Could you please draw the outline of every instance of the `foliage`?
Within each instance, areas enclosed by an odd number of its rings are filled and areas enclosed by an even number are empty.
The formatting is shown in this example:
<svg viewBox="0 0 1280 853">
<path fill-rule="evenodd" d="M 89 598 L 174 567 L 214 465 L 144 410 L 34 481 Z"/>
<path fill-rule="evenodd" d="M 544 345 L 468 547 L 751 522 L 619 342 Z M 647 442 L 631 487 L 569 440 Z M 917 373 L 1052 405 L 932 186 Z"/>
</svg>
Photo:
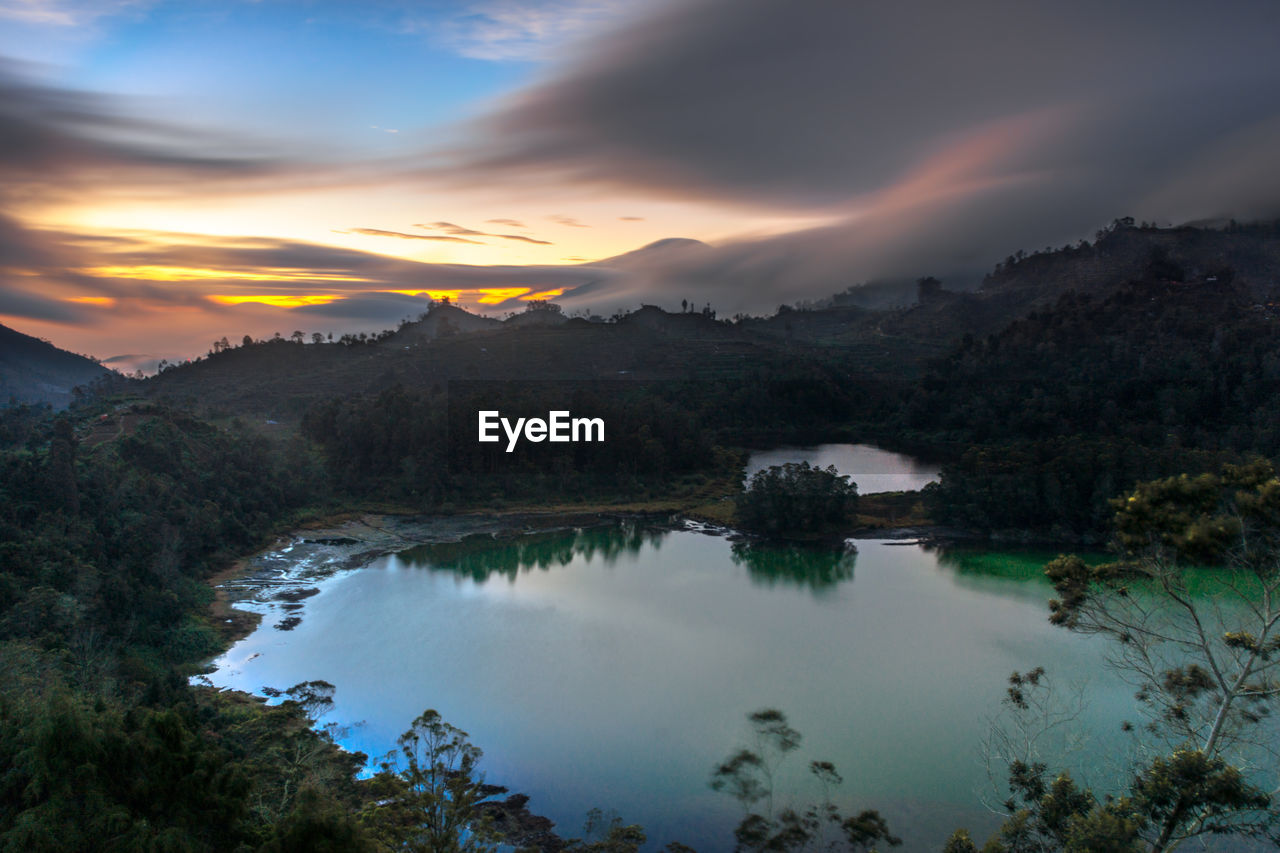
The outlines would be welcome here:
<svg viewBox="0 0 1280 853">
<path fill-rule="evenodd" d="M 296 443 L 275 443 L 237 424 L 218 426 L 158 406 L 124 406 L 62 416 L 29 429 L 24 446 L 0 451 L 0 763 L 0 847 L 6 849 L 207 850 L 285 842 L 286 835 L 318 847 L 320 834 L 351 840 L 354 824 L 346 814 L 360 798 L 353 776 L 363 758 L 341 753 L 324 733 L 313 731 L 304 710 L 318 707 L 294 700 L 272 710 L 187 686 L 193 664 L 217 648 L 217 636 L 203 615 L 210 595 L 202 579 L 257 544 L 290 510 L 316 498 L 323 480 L 306 450 Z M 101 423 L 111 428 L 112 440 L 85 442 Z"/>
<path fill-rule="evenodd" d="M 493 796 L 506 790 L 499 787 L 486 785 L 476 769 L 483 752 L 468 741 L 467 733 L 444 721 L 437 711 L 430 709 L 421 714 L 398 740 L 398 751 L 388 755 L 376 780 L 383 797 L 366 812 L 367 819 L 379 825 L 397 849 L 430 853 L 475 853 L 497 849 L 498 838 L 482 806 Z"/>
<path fill-rule="evenodd" d="M 645 388 L 601 389 L 581 383 L 455 383 L 448 394 L 393 388 L 370 397 L 333 399 L 311 408 L 303 422 L 304 433 L 322 447 L 336 484 L 350 495 L 407 500 L 426 507 L 458 502 L 565 499 L 591 495 L 632 498 L 670 489 L 681 476 L 717 473 L 723 462 L 712 446 L 711 433 L 692 415 Z M 544 417 L 553 409 L 604 420 L 607 432 L 602 442 L 558 444 L 521 442 L 509 454 L 505 439 L 489 445 L 476 442 L 476 411 L 483 409 L 500 410 L 504 417 Z"/>
<path fill-rule="evenodd" d="M 1076 631 L 1115 639 L 1113 661 L 1138 687 L 1137 697 L 1148 721 L 1134 733 L 1152 746 L 1122 796 L 1099 798 L 1064 774 L 1050 778 L 1046 764 L 1029 755 L 1010 762 L 1011 816 L 988 849 L 999 851 L 1169 850 L 1192 838 L 1235 834 L 1280 843 L 1280 803 L 1269 791 L 1279 752 L 1271 717 L 1280 689 L 1280 482 L 1270 464 L 1261 461 L 1195 477 L 1181 476 L 1143 484 L 1115 504 L 1117 540 L 1123 560 L 1091 567 L 1075 556 L 1058 557 L 1045 568 L 1059 597 L 1050 603 L 1052 621 Z M 1040 707 L 1044 683 L 1038 670 L 1012 679 L 1008 701 L 1023 712 Z M 1210 595 L 1195 594 L 1190 566 L 1211 564 Z"/>
<path fill-rule="evenodd" d="M 593 808 L 588 812 L 583 831 L 583 838 L 570 840 L 564 849 L 582 853 L 636 853 L 648 838 L 641 826 L 633 824 L 627 824 L 615 813 L 605 814 L 600 808 Z M 669 846 L 670 853 L 675 853 Z"/>
<path fill-rule="evenodd" d="M 796 851 L 812 849 L 872 850 L 877 842 L 896 847 L 902 842 L 891 834 L 885 821 L 873 810 L 866 810 L 846 818 L 832 800 L 833 792 L 844 780 L 829 761 L 810 761 L 809 772 L 822 792 L 819 800 L 803 808 L 786 807 L 774 810 L 778 769 L 788 755 L 798 749 L 802 740 L 801 734 L 790 726 L 784 714 L 776 709 L 762 709 L 747 715 L 752 735 L 752 748 L 740 748 L 713 770 L 710 785 L 713 790 L 729 794 L 743 807 L 744 817 L 735 830 L 736 851 Z"/>
<path fill-rule="evenodd" d="M 856 511 L 858 497 L 856 484 L 851 483 L 847 475 L 840 475 L 833 465 L 823 469 L 802 462 L 770 467 L 755 473 L 737 499 L 737 521 L 747 530 L 773 536 L 820 531 L 845 524 Z"/>
<path fill-rule="evenodd" d="M 944 467 L 942 482 L 928 493 L 930 515 L 941 521 L 984 529 L 1031 529 L 1063 536 L 1100 535 L 1110 522 L 1109 499 L 1143 481 L 1183 472 L 1201 473 L 1248 453 L 1280 455 L 1280 427 L 1273 415 L 1280 392 L 1280 334 L 1267 308 L 1231 281 L 1229 272 L 1199 280 L 1168 280 L 1169 272 L 1153 261 L 1146 276 L 1103 296 L 1067 293 L 1051 308 L 1040 310 L 983 339 L 968 335 L 912 389 L 897 421 L 902 428 L 963 449 L 963 457 Z"/>
</svg>

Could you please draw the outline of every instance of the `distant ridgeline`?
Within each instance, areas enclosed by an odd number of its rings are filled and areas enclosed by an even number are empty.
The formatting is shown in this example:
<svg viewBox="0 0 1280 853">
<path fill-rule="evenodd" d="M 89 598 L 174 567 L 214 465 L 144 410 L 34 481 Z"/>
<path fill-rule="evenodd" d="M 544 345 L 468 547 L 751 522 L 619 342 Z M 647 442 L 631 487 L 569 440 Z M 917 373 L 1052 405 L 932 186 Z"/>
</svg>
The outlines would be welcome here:
<svg viewBox="0 0 1280 853">
<path fill-rule="evenodd" d="M 771 317 L 718 319 L 711 309 L 672 313 L 650 306 L 609 319 L 569 317 L 546 305 L 500 322 L 440 303 L 420 320 L 373 338 L 344 336 L 339 342 L 270 341 L 223 347 L 196 362 L 172 368 L 137 387 L 147 396 L 220 416 L 249 414 L 298 426 L 324 448 L 332 476 L 345 488 L 430 502 L 450 491 L 429 484 L 441 468 L 447 386 L 457 380 L 652 381 L 634 398 L 691 424 L 692 434 L 721 447 L 851 437 L 952 460 L 929 498 L 936 519 L 988 529 L 1017 529 L 1076 536 L 1099 532 L 1110 513 L 1106 500 L 1146 477 L 1216 466 L 1222 460 L 1280 452 L 1271 413 L 1277 410 L 1276 271 L 1280 269 L 1280 228 L 1276 224 L 1157 228 L 1119 219 L 1088 242 L 1007 257 L 974 292 L 956 292 L 932 277 L 918 281 L 911 296 L 891 297 L 884 286 L 863 305 L 849 291 L 800 310 L 784 307 Z M 641 479 L 622 479 L 646 493 L 655 488 L 654 471 L 675 477 L 690 471 L 681 464 L 644 465 Z M 624 468 L 606 466 L 590 473 L 601 487 Z M 670 443 L 661 458 L 683 458 Z M 562 480 L 552 477 L 530 494 Z"/>
<path fill-rule="evenodd" d="M 65 408 L 73 399 L 73 388 L 87 385 L 111 371 L 89 358 L 62 350 L 47 342 L 0 325 L 0 407 L 10 402 L 34 404 L 47 404 L 57 409 Z"/>
</svg>

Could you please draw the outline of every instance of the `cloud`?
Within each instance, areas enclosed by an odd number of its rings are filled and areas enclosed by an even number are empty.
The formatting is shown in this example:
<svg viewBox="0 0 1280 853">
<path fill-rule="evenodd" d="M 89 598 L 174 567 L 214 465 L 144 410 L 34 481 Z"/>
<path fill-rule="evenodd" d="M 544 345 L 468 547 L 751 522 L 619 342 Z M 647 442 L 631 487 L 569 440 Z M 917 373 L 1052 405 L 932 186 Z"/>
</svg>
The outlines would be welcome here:
<svg viewBox="0 0 1280 853">
<path fill-rule="evenodd" d="M 1196 128 L 1195 139 L 1217 136 L 1230 124 L 1275 110 L 1280 42 L 1280 8 L 1263 0 L 1171 7 L 1158 0 L 1139 0 L 1119 10 L 1100 0 L 1084 0 L 1065 15 L 1058 9 L 1010 0 L 986 0 L 977 6 L 924 0 L 887 4 L 834 3 L 811 0 L 781 6 L 771 0 L 697 0 L 663 6 L 647 19 L 600 40 L 586 56 L 556 78 L 529 88 L 477 125 L 470 166 L 527 176 L 531 173 L 671 193 L 684 198 L 709 192 L 723 198 L 807 206 L 831 204 L 883 187 L 941 148 L 984 125 L 1039 111 L 1098 105 L 1080 117 L 1082 134 L 1115 142 L 1113 158 L 1128 162 L 1153 142 L 1159 161 L 1170 147 L 1196 143 L 1163 139 L 1171 127 Z M 1006 168 L 1062 164 L 1070 152 L 1057 145 L 1044 156 L 1011 160 Z M 1121 128 L 1138 133 L 1137 140 L 1105 135 Z"/>
<path fill-rule="evenodd" d="M 437 39 L 467 58 L 497 61 L 542 61 L 556 58 L 570 46 L 617 24 L 633 6 L 625 0 L 486 0 L 472 3 L 442 26 L 433 27 Z M 410 21 L 407 28 L 414 30 L 429 28 Z"/>
<path fill-rule="evenodd" d="M 43 295 L 32 293 L 12 287 L 0 288 L 0 315 L 65 324 L 79 325 L 89 323 L 93 318 L 93 309 L 84 305 L 51 299 Z"/>
<path fill-rule="evenodd" d="M 348 232 L 370 236 L 392 237 L 402 239 L 451 242 L 476 245 L 483 245 L 483 243 L 455 236 L 433 235 L 423 235 L 387 230 L 368 228 L 353 228 Z M 478 234 L 478 232 L 462 229 L 458 233 Z"/>
<path fill-rule="evenodd" d="M 453 223 L 441 221 L 428 225 L 418 224 L 413 227 L 442 230 L 451 235 L 468 235 L 497 238 L 539 245 L 554 245 L 550 242 L 521 235 L 489 233 L 471 229 Z M 505 224 L 512 224 L 514 220 L 489 220 L 489 222 L 499 222 Z M 454 239 L 449 237 L 423 238 L 426 239 Z M 461 240 L 458 242 L 474 242 L 476 241 Z M 518 227 L 525 227 L 517 223 L 513 223 Z"/>
<path fill-rule="evenodd" d="M 635 216 L 618 216 L 619 221 L 645 221 L 645 217 Z"/>
<path fill-rule="evenodd" d="M 152 5 L 148 0 L 0 0 L 0 20 L 10 20 L 22 23 L 63 27 L 79 27 L 93 22 L 97 19 Z"/>
<path fill-rule="evenodd" d="M 129 286 L 83 273 L 99 253 L 120 247 L 122 241 L 100 235 L 70 234 L 30 227 L 21 215 L 27 206 L 58 201 L 85 202 L 101 191 L 194 192 L 226 180 L 251 181 L 280 172 L 282 161 L 216 153 L 216 148 L 226 142 L 130 115 L 117 103 L 104 97 L 32 82 L 18 74 L 15 66 L 0 59 L 0 314 L 66 324 L 90 324 L 103 317 L 104 307 L 66 301 L 87 296 L 115 296 L 124 290 L 135 296 L 151 285 Z M 5 6 L 8 14 L 107 13 L 109 4 L 28 3 Z"/>
<path fill-rule="evenodd" d="M 413 226 L 425 229 L 437 229 L 442 230 L 449 234 L 458 235 L 467 235 L 490 236 L 482 232 L 467 228 L 448 222 L 436 222 L 429 225 L 424 225 L 420 224 Z"/>
<path fill-rule="evenodd" d="M 389 328 L 404 319 L 412 319 L 429 309 L 432 301 L 427 297 L 393 293 L 373 292 L 351 296 L 341 300 L 324 304 L 301 306 L 289 309 L 290 313 L 346 321 L 372 321 L 385 324 Z"/>
<path fill-rule="evenodd" d="M 1280 183 L 1273 156 L 1280 127 L 1280 5 L 1268 0 L 1233 0 L 1213 5 L 1087 0 L 1065 7 L 1011 0 L 981 0 L 976 5 L 924 0 L 889 3 L 834 3 L 827 0 L 690 0 L 647 7 L 646 17 L 601 35 L 580 55 L 470 124 L 465 144 L 449 152 L 435 179 L 537 190 L 577 190 L 740 207 L 758 215 L 814 215 L 834 224 L 785 237 L 744 240 L 722 250 L 722 263 L 690 271 L 680 287 L 704 287 L 742 304 L 775 300 L 769 292 L 844 286 L 914 264 L 907 274 L 984 269 L 1015 248 L 1035 248 L 1084 236 L 1119 215 L 1163 221 L 1225 215 L 1246 219 L 1280 212 Z M 737 285 L 716 276 L 749 272 Z"/>
<path fill-rule="evenodd" d="M 551 221 L 564 226 L 584 228 L 589 226 L 572 217 L 559 214 L 555 214 L 546 217 Z"/>
<path fill-rule="evenodd" d="M 286 165 L 282 159 L 245 156 L 218 150 L 238 147 L 232 142 L 129 115 L 121 105 L 103 96 L 35 83 L 20 76 L 13 65 L 0 58 L 0 203 L 14 203 L 38 193 L 80 196 L 99 187 L 119 188 L 133 186 L 190 191 L 193 183 L 233 179 L 249 180 L 277 173 Z"/>
<path fill-rule="evenodd" d="M 499 218 L 486 220 L 487 223 L 503 225 L 516 228 L 526 228 L 527 226 L 522 222 L 517 220 Z"/>
</svg>

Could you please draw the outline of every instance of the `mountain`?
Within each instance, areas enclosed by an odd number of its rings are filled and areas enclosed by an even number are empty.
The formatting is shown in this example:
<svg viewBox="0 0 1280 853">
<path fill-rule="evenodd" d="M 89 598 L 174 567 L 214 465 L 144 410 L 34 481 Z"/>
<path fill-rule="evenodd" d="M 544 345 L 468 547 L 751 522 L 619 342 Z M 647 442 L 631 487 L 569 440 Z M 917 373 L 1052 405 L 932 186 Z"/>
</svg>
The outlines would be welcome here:
<svg viewBox="0 0 1280 853">
<path fill-rule="evenodd" d="M 0 325 L 0 407 L 14 401 L 21 403 L 47 403 L 57 408 L 63 408 L 71 402 L 73 388 L 87 384 L 110 372 L 107 368 L 83 356 L 62 350 L 47 342 Z"/>
</svg>

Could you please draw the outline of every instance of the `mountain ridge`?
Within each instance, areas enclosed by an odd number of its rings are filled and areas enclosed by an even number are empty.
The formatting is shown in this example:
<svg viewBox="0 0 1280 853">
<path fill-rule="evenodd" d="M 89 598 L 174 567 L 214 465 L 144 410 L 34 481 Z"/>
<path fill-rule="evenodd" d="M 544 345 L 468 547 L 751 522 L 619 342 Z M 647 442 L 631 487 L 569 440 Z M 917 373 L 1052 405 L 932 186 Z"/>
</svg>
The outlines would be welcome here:
<svg viewBox="0 0 1280 853">
<path fill-rule="evenodd" d="M 0 406 L 10 402 L 48 404 L 57 409 L 65 408 L 72 401 L 74 389 L 111 373 L 109 369 L 89 358 L 59 348 L 47 341 L 28 335 L 0 324 Z"/>
</svg>

